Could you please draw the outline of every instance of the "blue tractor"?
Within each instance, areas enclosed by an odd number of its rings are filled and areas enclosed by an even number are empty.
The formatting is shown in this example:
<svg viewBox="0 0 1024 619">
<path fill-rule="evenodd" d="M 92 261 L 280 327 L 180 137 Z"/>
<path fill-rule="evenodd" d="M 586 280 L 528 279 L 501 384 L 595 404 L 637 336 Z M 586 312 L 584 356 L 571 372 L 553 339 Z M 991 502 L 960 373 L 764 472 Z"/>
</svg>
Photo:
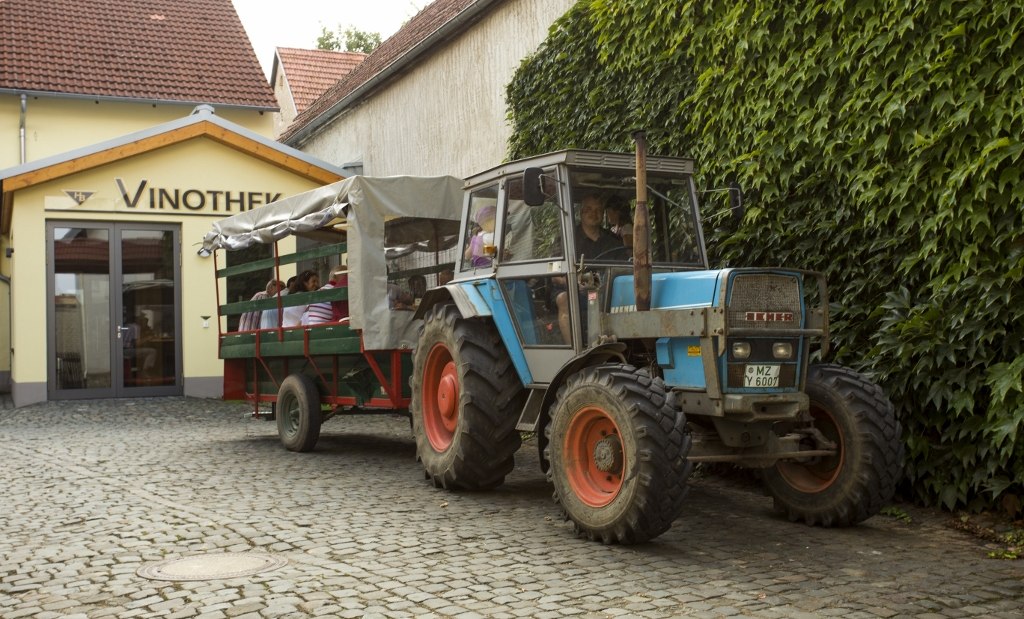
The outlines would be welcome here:
<svg viewBox="0 0 1024 619">
<path fill-rule="evenodd" d="M 690 159 L 646 156 L 640 140 L 636 154 L 567 150 L 505 164 L 467 179 L 456 269 L 452 281 L 428 291 L 416 311 L 423 322 L 414 354 L 410 409 L 418 456 L 430 481 L 440 488 L 472 490 L 497 487 L 512 469 L 523 434 L 536 433 L 542 465 L 553 485 L 556 503 L 579 535 L 607 543 L 638 543 L 664 533 L 681 513 L 693 463 L 726 463 L 758 469 L 777 509 L 793 520 L 825 526 L 850 526 L 875 515 L 892 497 L 902 469 L 901 427 L 883 391 L 864 376 L 838 365 L 809 363 L 813 345 L 824 356 L 828 348 L 827 288 L 820 274 L 789 268 L 709 268 Z"/>
</svg>

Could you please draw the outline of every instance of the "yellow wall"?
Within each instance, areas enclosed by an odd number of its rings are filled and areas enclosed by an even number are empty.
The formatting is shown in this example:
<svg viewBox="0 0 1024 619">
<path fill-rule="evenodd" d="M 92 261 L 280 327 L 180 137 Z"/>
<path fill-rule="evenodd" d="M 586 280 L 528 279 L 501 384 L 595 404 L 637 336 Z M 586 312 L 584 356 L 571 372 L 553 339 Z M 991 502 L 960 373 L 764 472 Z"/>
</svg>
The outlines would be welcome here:
<svg viewBox="0 0 1024 619">
<path fill-rule="evenodd" d="M 105 101 L 71 98 L 38 97 L 28 96 L 26 110 L 26 157 L 29 162 L 84 147 L 187 116 L 196 106 L 183 104 Z M 20 95 L 2 94 L 0 98 L 0 170 L 20 164 Z M 214 106 L 218 116 L 266 137 L 274 136 L 274 113 Z"/>
<path fill-rule="evenodd" d="M 203 329 L 201 315 L 217 316 L 213 259 L 197 256 L 198 244 L 219 216 L 205 216 L 187 211 L 152 208 L 148 203 L 150 187 L 185 190 L 278 193 L 283 197 L 306 191 L 320 185 L 206 138 L 199 138 L 15 192 L 10 242 L 16 250 L 11 263 L 14 295 L 12 380 L 16 383 L 46 383 L 47 365 L 45 316 L 47 311 L 45 251 L 46 222 L 52 220 L 106 221 L 180 224 L 183 377 L 221 377 L 223 364 L 217 358 L 217 319 L 211 319 L 209 329 Z M 134 209 L 126 206 L 117 178 L 133 198 L 144 179 L 146 184 Z M 96 192 L 80 205 L 64 194 L 64 190 Z M 213 213 L 208 204 L 204 213 Z"/>
</svg>

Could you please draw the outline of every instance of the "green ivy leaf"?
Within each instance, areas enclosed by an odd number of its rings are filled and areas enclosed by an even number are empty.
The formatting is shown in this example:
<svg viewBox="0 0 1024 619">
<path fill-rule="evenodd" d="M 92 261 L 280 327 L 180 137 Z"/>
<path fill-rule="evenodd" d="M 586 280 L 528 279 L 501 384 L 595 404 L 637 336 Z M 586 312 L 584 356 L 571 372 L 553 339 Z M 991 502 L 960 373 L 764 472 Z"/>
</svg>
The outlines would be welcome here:
<svg viewBox="0 0 1024 619">
<path fill-rule="evenodd" d="M 511 158 L 569 147 L 626 149 L 628 128 L 648 127 L 651 152 L 695 157 L 700 187 L 717 187 L 736 177 L 744 186 L 749 209 L 738 227 L 725 220 L 704 229 L 714 265 L 786 265 L 823 270 L 829 282 L 835 360 L 877 376 L 899 411 L 907 447 L 907 475 L 916 499 L 949 507 L 980 508 L 1003 492 L 1024 496 L 1024 440 L 1015 440 L 1024 420 L 1021 372 L 1024 366 L 1024 195 L 1021 91 L 1024 68 L 1024 13 L 1019 2 L 989 3 L 978 0 L 902 3 L 820 0 L 782 4 L 745 0 L 721 4 L 688 0 L 582 0 L 557 21 L 536 53 L 524 60 L 507 88 Z"/>
</svg>

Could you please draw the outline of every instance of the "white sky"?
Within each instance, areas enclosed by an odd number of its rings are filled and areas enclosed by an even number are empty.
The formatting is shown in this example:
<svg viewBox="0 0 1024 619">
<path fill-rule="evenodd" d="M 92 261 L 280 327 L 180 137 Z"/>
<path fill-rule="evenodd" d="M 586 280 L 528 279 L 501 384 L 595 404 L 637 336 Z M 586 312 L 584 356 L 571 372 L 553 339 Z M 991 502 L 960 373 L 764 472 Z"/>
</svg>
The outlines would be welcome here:
<svg viewBox="0 0 1024 619">
<path fill-rule="evenodd" d="M 286 0 L 282 2 L 271 2 L 267 0 L 231 0 L 247 33 L 260 63 L 268 77 L 272 67 L 275 47 L 288 47 L 314 49 L 323 27 L 335 32 L 351 27 L 368 32 L 378 32 L 384 41 L 432 0 Z"/>
</svg>

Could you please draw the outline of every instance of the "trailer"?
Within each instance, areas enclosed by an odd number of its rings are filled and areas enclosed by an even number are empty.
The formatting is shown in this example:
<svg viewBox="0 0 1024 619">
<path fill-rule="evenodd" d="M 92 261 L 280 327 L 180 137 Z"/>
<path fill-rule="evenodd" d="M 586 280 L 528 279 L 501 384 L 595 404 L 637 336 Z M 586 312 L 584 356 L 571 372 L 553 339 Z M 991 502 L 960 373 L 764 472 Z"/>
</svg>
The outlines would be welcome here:
<svg viewBox="0 0 1024 619">
<path fill-rule="evenodd" d="M 354 178 L 220 221 L 204 240 L 203 252 L 225 251 L 226 266 L 217 265 L 221 357 L 225 363 L 225 395 L 271 404 L 283 445 L 298 452 L 314 449 L 323 420 L 341 413 L 407 413 L 426 480 L 448 490 L 490 490 L 504 483 L 525 435 L 535 436 L 541 467 L 553 485 L 555 502 L 578 535 L 605 543 L 641 543 L 666 532 L 686 506 L 687 482 L 695 463 L 728 463 L 757 470 L 777 509 L 792 520 L 829 527 L 852 526 L 878 513 L 892 497 L 902 472 L 901 426 L 882 388 L 852 369 L 814 360 L 827 357 L 829 347 L 828 290 L 822 274 L 785 266 L 710 268 L 704 241 L 692 159 L 647 156 L 643 134 L 638 132 L 636 154 L 569 149 L 506 163 L 466 179 Z M 237 330 L 237 316 L 253 311 L 295 315 L 297 306 L 348 301 L 348 316 L 316 325 L 292 325 L 279 318 L 264 328 Z M 247 296 L 269 278 L 316 271 L 321 277 L 343 270 L 348 285 L 252 300 Z M 604 227 L 607 208 L 633 213 L 631 234 L 617 236 Z M 240 296 L 229 280 L 248 276 L 248 289 Z"/>
<path fill-rule="evenodd" d="M 339 414 L 407 413 L 411 398 L 409 383 L 417 322 L 412 318 L 424 288 L 441 284 L 454 267 L 462 200 L 462 180 L 452 177 L 397 177 L 377 178 L 357 176 L 217 221 L 204 239 L 200 255 L 213 255 L 218 303 L 218 355 L 224 362 L 224 398 L 251 401 L 254 415 L 275 419 L 283 446 L 294 451 L 310 451 L 316 446 L 322 423 Z M 324 283 L 334 275 L 337 286 L 252 299 L 270 281 L 282 281 L 310 270 Z M 330 321 L 307 324 L 288 324 L 287 317 L 316 304 L 348 308 L 332 314 Z M 259 317 L 254 328 L 241 319 L 246 315 Z M 422 282 L 416 291 L 409 286 L 409 281 Z"/>
</svg>

